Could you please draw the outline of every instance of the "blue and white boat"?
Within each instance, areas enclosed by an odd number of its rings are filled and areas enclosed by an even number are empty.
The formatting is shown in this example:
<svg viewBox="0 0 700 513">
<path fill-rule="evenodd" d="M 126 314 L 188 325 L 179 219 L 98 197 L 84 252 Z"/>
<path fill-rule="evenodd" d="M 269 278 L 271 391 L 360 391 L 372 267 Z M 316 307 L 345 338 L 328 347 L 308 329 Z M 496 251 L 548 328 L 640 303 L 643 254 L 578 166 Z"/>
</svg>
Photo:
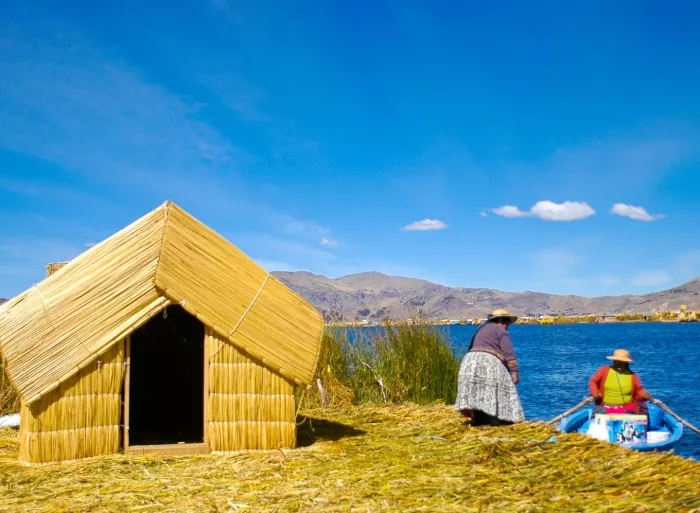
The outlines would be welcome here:
<svg viewBox="0 0 700 513">
<path fill-rule="evenodd" d="M 671 415 L 652 403 L 649 403 L 649 423 L 645 441 L 635 443 L 620 443 L 619 445 L 638 451 L 666 451 L 672 449 L 679 441 L 683 434 L 683 425 Z M 593 408 L 587 408 L 576 412 L 560 420 L 559 427 L 560 431 L 568 433 L 576 432 L 590 436 L 590 429 L 594 419 Z"/>
</svg>

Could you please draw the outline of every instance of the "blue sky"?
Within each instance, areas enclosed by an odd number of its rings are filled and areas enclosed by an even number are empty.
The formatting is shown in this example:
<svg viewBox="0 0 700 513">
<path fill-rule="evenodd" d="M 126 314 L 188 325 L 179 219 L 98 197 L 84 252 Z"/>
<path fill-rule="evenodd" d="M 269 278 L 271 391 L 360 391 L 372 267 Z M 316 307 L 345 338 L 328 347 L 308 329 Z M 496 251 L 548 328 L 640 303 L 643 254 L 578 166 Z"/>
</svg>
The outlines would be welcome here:
<svg viewBox="0 0 700 513">
<path fill-rule="evenodd" d="M 700 275 L 700 101 L 700 4 L 643 2 L 512 2 L 241 2 L 217 0 L 143 3 L 125 0 L 108 6 L 85 2 L 3 2 L 0 24 L 0 296 L 13 296 L 42 279 L 46 262 L 70 259 L 170 198 L 272 270 L 307 270 L 332 277 L 371 270 L 432 280 L 449 285 L 592 295 L 640 293 L 669 287 Z"/>
</svg>

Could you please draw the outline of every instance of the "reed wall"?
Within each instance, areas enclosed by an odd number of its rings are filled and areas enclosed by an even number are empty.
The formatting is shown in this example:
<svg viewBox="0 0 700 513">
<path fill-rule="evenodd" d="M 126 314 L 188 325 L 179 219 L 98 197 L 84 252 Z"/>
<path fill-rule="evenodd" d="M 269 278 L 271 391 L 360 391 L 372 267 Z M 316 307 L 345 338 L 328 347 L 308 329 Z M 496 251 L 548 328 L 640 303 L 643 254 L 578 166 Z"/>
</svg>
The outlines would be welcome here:
<svg viewBox="0 0 700 513">
<path fill-rule="evenodd" d="M 296 406 L 293 383 L 255 361 L 208 329 L 206 335 L 207 352 L 210 356 L 209 365 L 209 439 L 212 451 L 223 452 L 243 450 L 255 450 L 296 447 Z"/>
<path fill-rule="evenodd" d="M 73 460 L 119 452 L 121 431 L 120 424 L 122 405 L 122 388 L 124 376 L 124 345 L 121 341 L 98 359 L 61 384 L 58 388 L 29 405 L 22 404 L 20 424 L 20 460 L 32 463 L 43 463 Z"/>
</svg>

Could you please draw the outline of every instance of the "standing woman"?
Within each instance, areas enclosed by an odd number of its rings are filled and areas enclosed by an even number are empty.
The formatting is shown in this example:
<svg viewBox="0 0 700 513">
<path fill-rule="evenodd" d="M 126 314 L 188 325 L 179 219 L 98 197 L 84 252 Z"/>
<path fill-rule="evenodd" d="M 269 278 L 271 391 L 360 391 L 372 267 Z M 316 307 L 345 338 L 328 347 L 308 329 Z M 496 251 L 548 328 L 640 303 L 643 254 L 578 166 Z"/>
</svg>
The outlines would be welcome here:
<svg viewBox="0 0 700 513">
<path fill-rule="evenodd" d="M 504 309 L 496 309 L 489 317 L 486 323 L 479 328 L 473 338 L 467 353 L 462 360 L 459 372 L 456 408 L 464 415 L 472 419 L 472 425 L 506 425 L 523 421 L 524 415 L 520 400 L 515 385 L 519 383 L 518 363 L 507 329 L 517 318 Z"/>
</svg>

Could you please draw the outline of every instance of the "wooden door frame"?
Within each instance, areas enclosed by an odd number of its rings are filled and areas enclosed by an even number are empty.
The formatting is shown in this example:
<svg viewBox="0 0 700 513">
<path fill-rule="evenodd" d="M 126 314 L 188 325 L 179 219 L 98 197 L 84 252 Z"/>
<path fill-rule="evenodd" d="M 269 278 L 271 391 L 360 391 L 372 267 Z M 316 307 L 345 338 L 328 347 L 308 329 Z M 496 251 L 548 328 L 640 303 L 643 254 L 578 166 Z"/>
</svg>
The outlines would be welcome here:
<svg viewBox="0 0 700 513">
<path fill-rule="evenodd" d="M 211 447 L 209 441 L 209 361 L 210 357 L 207 337 L 210 333 L 210 329 L 204 325 L 203 342 L 203 361 L 203 442 L 197 443 L 142 445 L 131 445 L 129 441 L 129 434 L 130 386 L 131 360 L 131 335 L 125 339 L 125 363 L 124 388 L 124 409 L 122 413 L 124 421 L 123 428 L 123 452 L 127 455 L 186 455 L 211 453 Z"/>
</svg>

